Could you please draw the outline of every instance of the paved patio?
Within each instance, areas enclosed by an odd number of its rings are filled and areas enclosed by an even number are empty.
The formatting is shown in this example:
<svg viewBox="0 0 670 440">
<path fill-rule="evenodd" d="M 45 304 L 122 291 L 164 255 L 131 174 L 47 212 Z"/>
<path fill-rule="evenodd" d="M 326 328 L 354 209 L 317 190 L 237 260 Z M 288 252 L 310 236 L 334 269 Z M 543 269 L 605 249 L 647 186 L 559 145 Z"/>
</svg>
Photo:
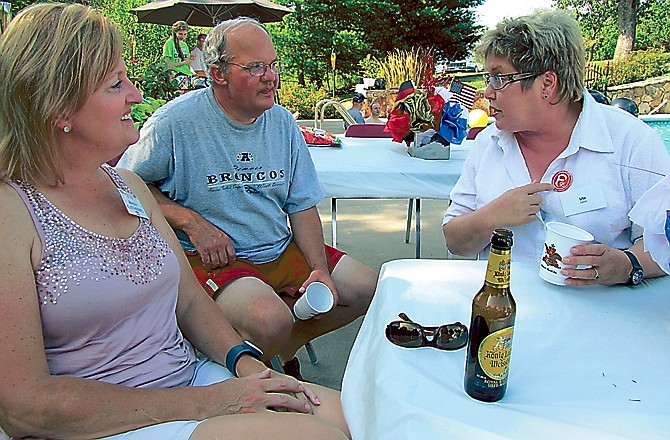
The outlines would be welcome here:
<svg viewBox="0 0 670 440">
<path fill-rule="evenodd" d="M 354 258 L 378 270 L 384 262 L 397 259 L 414 258 L 415 248 L 415 235 L 412 231 L 410 243 L 404 243 L 407 209 L 407 199 L 389 200 L 368 199 L 364 200 L 346 200 L 338 199 L 337 229 L 338 247 Z M 301 361 L 303 375 L 306 380 L 340 390 L 342 379 L 348 356 L 362 319 L 361 318 L 347 326 L 313 341 L 319 360 L 318 365 L 311 365 L 304 348 L 297 353 Z M 446 200 L 422 200 L 421 225 L 422 258 L 447 259 L 447 253 L 441 229 L 442 218 L 446 209 Z M 318 206 L 323 225 L 326 242 L 330 243 L 330 199 L 326 199 Z"/>
</svg>

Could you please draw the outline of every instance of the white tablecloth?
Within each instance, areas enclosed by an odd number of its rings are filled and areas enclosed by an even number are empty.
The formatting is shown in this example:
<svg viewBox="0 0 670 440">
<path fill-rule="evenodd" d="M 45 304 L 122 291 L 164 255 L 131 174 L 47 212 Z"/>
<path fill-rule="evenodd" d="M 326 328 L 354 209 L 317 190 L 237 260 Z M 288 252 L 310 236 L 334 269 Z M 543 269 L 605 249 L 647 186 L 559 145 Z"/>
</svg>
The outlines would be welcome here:
<svg viewBox="0 0 670 440">
<path fill-rule="evenodd" d="M 463 145 L 451 145 L 451 158 L 447 160 L 425 160 L 408 156 L 405 144 L 395 143 L 391 139 L 365 138 L 350 138 L 342 137 L 343 147 L 309 147 L 317 171 L 320 184 L 327 197 L 332 198 L 417 198 L 448 199 L 452 188 L 459 178 L 465 158 L 469 149 L 467 140 Z"/>
<path fill-rule="evenodd" d="M 382 266 L 377 292 L 354 344 L 345 373 L 342 390 L 343 407 L 354 440 L 414 439 L 419 440 L 448 439 L 670 439 L 670 387 L 667 376 L 670 371 L 670 277 L 646 280 L 638 287 L 599 287 L 575 288 L 554 286 L 539 279 L 537 265 L 512 263 L 510 287 L 518 305 L 507 394 L 498 403 L 483 403 L 470 398 L 463 390 L 465 350 L 443 351 L 430 348 L 406 349 L 393 345 L 383 336 L 386 325 L 404 312 L 414 321 L 426 325 L 437 325 L 459 321 L 469 326 L 471 300 L 483 283 L 486 261 L 397 260 Z"/>
</svg>

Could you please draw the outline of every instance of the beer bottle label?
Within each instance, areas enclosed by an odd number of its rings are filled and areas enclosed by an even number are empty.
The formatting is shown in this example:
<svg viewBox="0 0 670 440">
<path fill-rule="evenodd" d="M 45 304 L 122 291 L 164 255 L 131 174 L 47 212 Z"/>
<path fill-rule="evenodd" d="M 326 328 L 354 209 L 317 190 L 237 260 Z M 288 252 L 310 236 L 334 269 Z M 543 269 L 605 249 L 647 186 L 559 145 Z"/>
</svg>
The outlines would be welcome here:
<svg viewBox="0 0 670 440">
<path fill-rule="evenodd" d="M 505 380 L 508 374 L 511 352 L 514 327 L 510 326 L 492 333 L 487 336 L 480 344 L 478 354 L 479 363 L 484 373 L 490 378 L 496 380 Z"/>
<path fill-rule="evenodd" d="M 489 256 L 485 281 L 488 284 L 493 287 L 502 288 L 508 288 L 510 284 L 510 255 L 509 251 L 503 251 L 502 254 L 491 252 Z"/>
</svg>

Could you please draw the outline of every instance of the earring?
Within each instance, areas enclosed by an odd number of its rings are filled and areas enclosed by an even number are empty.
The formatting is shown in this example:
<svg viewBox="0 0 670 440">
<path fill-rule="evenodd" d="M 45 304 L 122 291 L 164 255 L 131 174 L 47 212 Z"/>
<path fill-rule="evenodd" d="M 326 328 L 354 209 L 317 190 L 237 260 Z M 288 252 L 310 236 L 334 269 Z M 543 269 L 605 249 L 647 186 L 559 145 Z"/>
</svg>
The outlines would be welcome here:
<svg viewBox="0 0 670 440">
<path fill-rule="evenodd" d="M 65 133 L 69 133 L 71 131 L 71 127 L 67 125 L 65 125 L 64 127 L 63 125 L 63 130 Z"/>
<path fill-rule="evenodd" d="M 544 98 L 542 99 L 548 99 L 549 97 L 549 95 L 545 93 L 542 97 Z"/>
</svg>

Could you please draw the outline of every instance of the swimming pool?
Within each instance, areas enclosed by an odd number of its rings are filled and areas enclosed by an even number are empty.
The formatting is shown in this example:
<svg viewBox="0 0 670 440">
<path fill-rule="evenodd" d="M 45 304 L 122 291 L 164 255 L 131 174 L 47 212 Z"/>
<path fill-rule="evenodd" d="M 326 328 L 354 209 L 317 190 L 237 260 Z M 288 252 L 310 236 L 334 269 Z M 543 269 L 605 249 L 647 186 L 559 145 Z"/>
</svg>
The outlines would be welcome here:
<svg viewBox="0 0 670 440">
<path fill-rule="evenodd" d="M 650 115 L 640 116 L 640 118 L 654 129 L 660 136 L 663 140 L 668 151 L 670 154 L 670 115 L 664 115 Z"/>
</svg>

